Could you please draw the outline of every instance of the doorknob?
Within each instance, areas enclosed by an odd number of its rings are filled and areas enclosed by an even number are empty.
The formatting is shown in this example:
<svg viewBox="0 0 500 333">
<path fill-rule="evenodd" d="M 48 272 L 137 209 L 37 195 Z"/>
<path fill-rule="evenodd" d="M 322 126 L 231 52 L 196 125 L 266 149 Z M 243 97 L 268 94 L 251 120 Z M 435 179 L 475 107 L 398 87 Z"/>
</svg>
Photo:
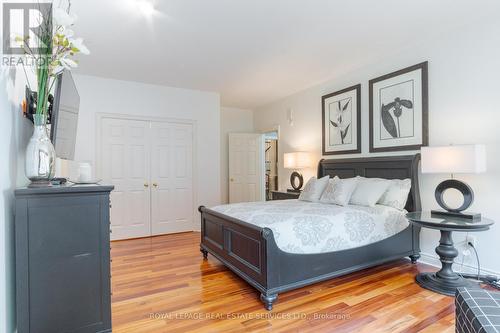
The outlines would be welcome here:
<svg viewBox="0 0 500 333">
<path fill-rule="evenodd" d="M 234 178 L 230 178 L 230 181 L 233 182 L 234 182 Z"/>
<path fill-rule="evenodd" d="M 153 186 L 156 187 L 159 185 L 157 183 L 153 183 Z"/>
<path fill-rule="evenodd" d="M 146 188 L 150 186 L 149 185 L 148 183 L 144 183 L 144 187 Z"/>
</svg>

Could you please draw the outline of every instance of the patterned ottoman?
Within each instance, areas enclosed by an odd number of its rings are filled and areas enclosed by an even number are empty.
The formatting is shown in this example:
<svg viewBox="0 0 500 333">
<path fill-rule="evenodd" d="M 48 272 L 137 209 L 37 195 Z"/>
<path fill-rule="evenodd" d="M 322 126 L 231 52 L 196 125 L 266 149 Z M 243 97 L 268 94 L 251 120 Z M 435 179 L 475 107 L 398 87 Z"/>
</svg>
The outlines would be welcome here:
<svg viewBox="0 0 500 333">
<path fill-rule="evenodd" d="M 456 307 L 456 332 L 461 333 L 484 333 L 489 332 L 500 333 L 500 293 L 479 289 L 457 288 L 455 303 Z"/>
</svg>

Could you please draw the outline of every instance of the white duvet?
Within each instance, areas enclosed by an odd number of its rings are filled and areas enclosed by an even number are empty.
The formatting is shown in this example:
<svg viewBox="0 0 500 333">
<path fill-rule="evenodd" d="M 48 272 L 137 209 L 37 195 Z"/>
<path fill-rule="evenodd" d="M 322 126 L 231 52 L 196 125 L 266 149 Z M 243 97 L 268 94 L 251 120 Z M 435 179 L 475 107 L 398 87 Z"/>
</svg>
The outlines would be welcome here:
<svg viewBox="0 0 500 333">
<path fill-rule="evenodd" d="M 410 224 L 405 217 L 406 211 L 401 211 L 391 207 L 379 205 L 368 207 L 351 205 L 344 207 L 332 204 L 316 203 L 294 200 L 283 200 L 279 201 L 255 202 L 221 205 L 211 209 L 224 214 L 261 227 L 266 227 L 272 230 L 278 247 L 283 251 L 291 253 L 318 253 L 338 251 L 362 246 L 376 242 L 392 236 L 403 230 Z"/>
</svg>

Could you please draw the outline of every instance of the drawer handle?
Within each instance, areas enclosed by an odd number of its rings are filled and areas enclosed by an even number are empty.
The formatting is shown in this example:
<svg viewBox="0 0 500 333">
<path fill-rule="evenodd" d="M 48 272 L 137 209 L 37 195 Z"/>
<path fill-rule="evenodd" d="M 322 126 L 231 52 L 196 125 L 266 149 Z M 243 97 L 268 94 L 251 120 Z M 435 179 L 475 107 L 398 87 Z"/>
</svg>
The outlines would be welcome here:
<svg viewBox="0 0 500 333">
<path fill-rule="evenodd" d="M 79 254 L 72 256 L 75 258 L 83 257 L 87 257 L 92 255 L 92 253 L 81 253 L 83 254 Z"/>
</svg>

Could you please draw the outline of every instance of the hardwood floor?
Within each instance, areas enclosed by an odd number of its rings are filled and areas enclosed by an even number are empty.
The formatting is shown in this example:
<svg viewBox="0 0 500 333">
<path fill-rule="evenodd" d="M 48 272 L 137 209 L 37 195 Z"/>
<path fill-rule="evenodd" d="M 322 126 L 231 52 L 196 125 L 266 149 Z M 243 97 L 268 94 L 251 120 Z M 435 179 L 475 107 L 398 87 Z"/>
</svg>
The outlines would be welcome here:
<svg viewBox="0 0 500 333">
<path fill-rule="evenodd" d="M 434 270 L 435 268 L 421 264 L 413 265 L 405 259 L 281 294 L 272 312 L 265 311 L 259 299 L 259 293 L 226 268 L 210 255 L 208 261 L 204 261 L 199 250 L 199 233 L 179 234 L 115 242 L 112 243 L 112 291 L 113 332 L 322 332 L 454 332 L 454 299 L 425 290 L 415 284 L 414 277 L 418 272 Z"/>
</svg>

